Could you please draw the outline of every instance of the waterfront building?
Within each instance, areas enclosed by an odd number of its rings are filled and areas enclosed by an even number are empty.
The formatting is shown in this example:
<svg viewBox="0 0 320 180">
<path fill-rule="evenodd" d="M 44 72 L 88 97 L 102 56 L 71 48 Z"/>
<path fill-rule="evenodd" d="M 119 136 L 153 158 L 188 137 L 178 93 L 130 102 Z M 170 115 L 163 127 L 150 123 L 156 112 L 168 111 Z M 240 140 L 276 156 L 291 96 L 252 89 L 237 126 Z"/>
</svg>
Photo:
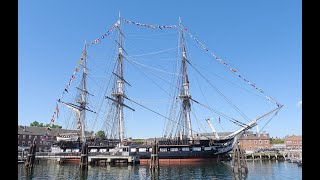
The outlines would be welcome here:
<svg viewBox="0 0 320 180">
<path fill-rule="evenodd" d="M 248 131 L 241 137 L 239 141 L 241 149 L 243 149 L 247 152 L 252 152 L 256 150 L 263 149 L 271 149 L 270 138 L 269 134 L 263 131 L 264 132 L 258 133 L 253 133 L 252 131 Z"/>
<path fill-rule="evenodd" d="M 285 140 L 286 149 L 302 149 L 302 136 L 300 135 L 301 136 L 297 135 L 293 135 L 291 136 L 287 136 L 283 139 L 285 139 L 284 142 Z"/>
<path fill-rule="evenodd" d="M 76 130 L 70 130 L 57 128 L 53 128 L 49 129 L 46 127 L 26 126 L 18 126 L 18 149 L 28 149 L 32 143 L 35 138 L 36 146 L 36 151 L 39 152 L 43 152 L 50 151 L 52 142 L 56 140 L 56 136 L 60 133 L 67 133 L 80 132 Z"/>
</svg>

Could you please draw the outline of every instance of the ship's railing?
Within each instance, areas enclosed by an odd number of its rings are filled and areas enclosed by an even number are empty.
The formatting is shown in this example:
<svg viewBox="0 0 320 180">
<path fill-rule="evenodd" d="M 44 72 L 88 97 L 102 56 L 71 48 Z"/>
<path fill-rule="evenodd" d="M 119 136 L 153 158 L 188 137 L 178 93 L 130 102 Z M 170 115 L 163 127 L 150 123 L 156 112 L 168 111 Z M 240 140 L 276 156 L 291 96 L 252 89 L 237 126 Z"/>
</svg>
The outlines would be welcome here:
<svg viewBox="0 0 320 180">
<path fill-rule="evenodd" d="M 159 143 L 159 145 L 189 145 L 189 140 L 161 140 L 157 143 Z"/>
<path fill-rule="evenodd" d="M 49 152 L 37 152 L 36 155 L 36 157 L 55 157 L 60 156 L 58 157 L 64 156 L 62 157 L 77 156 L 81 156 L 81 152 L 59 152 L 55 153 Z M 111 155 L 122 155 L 122 152 L 110 153 L 112 152 L 89 152 L 88 155 L 90 156 L 94 156 Z"/>
</svg>

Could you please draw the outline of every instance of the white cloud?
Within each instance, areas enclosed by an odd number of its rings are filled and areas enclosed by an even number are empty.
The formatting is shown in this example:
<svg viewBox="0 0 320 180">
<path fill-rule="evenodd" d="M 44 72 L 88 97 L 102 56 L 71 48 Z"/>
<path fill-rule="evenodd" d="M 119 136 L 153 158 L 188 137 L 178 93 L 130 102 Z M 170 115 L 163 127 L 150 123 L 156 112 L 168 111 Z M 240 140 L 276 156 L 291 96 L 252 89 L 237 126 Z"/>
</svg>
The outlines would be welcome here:
<svg viewBox="0 0 320 180">
<path fill-rule="evenodd" d="M 298 106 L 296 107 L 302 107 L 302 100 L 301 100 L 299 101 L 298 101 L 296 105 Z"/>
</svg>

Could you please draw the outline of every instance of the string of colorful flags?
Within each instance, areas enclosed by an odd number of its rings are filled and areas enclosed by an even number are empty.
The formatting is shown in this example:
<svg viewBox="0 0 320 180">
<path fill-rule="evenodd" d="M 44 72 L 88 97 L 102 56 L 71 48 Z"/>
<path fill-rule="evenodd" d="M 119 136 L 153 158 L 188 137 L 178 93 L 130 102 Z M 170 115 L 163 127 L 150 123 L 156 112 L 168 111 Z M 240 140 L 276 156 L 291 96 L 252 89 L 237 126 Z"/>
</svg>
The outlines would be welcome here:
<svg viewBox="0 0 320 180">
<path fill-rule="evenodd" d="M 91 43 L 87 44 L 87 46 L 89 46 L 93 44 L 96 44 L 102 41 L 102 39 L 105 39 L 103 38 L 108 37 L 113 30 L 120 25 L 120 20 L 119 20 L 110 28 L 109 29 L 109 30 L 103 34 L 98 38 L 92 41 Z"/>
<path fill-rule="evenodd" d="M 73 73 L 69 80 L 69 81 L 61 95 L 60 99 L 62 99 L 65 93 L 68 93 L 68 89 L 74 79 L 75 79 L 76 75 L 76 74 L 79 70 L 79 69 L 83 62 L 84 58 L 87 55 L 83 52 Z M 54 125 L 55 117 L 55 115 L 57 119 L 58 118 L 59 110 L 58 104 L 56 104 L 56 107 L 51 119 L 51 125 Z"/>
<path fill-rule="evenodd" d="M 75 78 L 75 76 L 83 62 L 84 57 L 85 55 L 83 52 L 82 55 L 79 60 L 77 65 L 71 77 L 70 77 L 69 81 L 62 94 L 60 98 L 61 99 L 62 99 L 64 94 L 67 93 L 68 93 L 68 89 L 71 83 Z M 98 38 L 92 41 L 91 43 L 87 44 L 86 45 L 86 46 L 90 46 L 90 45 L 99 43 L 100 42 L 106 37 L 108 37 L 113 30 L 120 25 L 120 21 L 118 20 L 110 29 Z M 55 117 L 55 115 L 57 119 L 58 118 L 59 108 L 57 103 L 56 106 L 56 107 L 51 119 L 51 125 L 54 125 Z"/>
<path fill-rule="evenodd" d="M 145 27 L 151 28 L 155 29 L 158 28 L 162 30 L 162 28 L 175 28 L 179 27 L 176 25 L 164 26 L 147 24 L 134 22 L 123 18 L 122 19 L 129 24 L 132 24 Z"/>
<path fill-rule="evenodd" d="M 263 89 L 256 87 L 255 83 L 252 82 L 246 79 L 241 75 L 239 74 L 237 70 L 231 67 L 225 62 L 223 61 L 218 57 L 214 54 L 207 48 L 196 38 L 189 32 L 188 33 L 192 39 L 194 39 L 201 47 L 212 55 L 215 59 L 221 63 L 232 72 L 237 76 L 242 79 L 246 82 L 264 95 L 268 100 L 269 101 L 275 103 L 279 106 L 282 105 L 276 101 L 276 100 L 269 96 L 267 96 L 263 90 Z M 188 29 L 185 28 L 186 32 Z"/>
</svg>

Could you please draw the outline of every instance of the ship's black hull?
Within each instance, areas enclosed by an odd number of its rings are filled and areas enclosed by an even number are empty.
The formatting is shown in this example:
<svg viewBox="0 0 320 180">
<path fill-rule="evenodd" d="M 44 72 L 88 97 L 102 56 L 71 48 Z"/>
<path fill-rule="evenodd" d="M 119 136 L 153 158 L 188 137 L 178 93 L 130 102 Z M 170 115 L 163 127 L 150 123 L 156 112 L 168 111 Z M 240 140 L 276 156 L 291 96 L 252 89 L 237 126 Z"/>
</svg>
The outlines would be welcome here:
<svg viewBox="0 0 320 180">
<path fill-rule="evenodd" d="M 230 158 L 228 153 L 232 150 L 234 143 L 234 138 L 230 138 L 226 139 L 211 140 L 175 141 L 158 141 L 158 149 L 157 149 L 159 161 L 161 163 L 173 163 L 196 162 L 203 162 L 221 160 L 229 160 Z M 128 145 L 125 151 L 123 150 L 119 151 L 120 153 L 127 152 L 131 155 L 138 156 L 142 164 L 150 162 L 152 149 L 152 145 L 142 144 L 144 145 Z M 101 143 L 99 143 L 94 146 L 93 145 L 89 146 L 89 153 L 93 149 L 98 150 L 95 152 L 100 152 L 99 149 L 106 149 L 105 153 L 116 147 L 115 143 L 108 144 L 109 146 L 101 146 Z M 64 149 L 69 148 L 81 148 L 81 143 L 71 142 L 60 142 L 59 146 Z"/>
<path fill-rule="evenodd" d="M 231 139 L 211 140 L 202 140 L 194 141 L 188 144 L 186 142 L 182 143 L 178 141 L 172 142 L 163 141 L 159 141 L 158 152 L 159 163 L 179 163 L 200 162 L 204 162 L 220 160 L 230 160 L 230 157 L 228 153 L 232 150 L 234 139 L 230 138 Z M 151 158 L 152 146 L 141 146 L 137 149 L 136 154 L 140 159 L 140 163 L 149 163 Z M 147 152 L 141 152 L 142 149 L 146 151 Z"/>
</svg>

